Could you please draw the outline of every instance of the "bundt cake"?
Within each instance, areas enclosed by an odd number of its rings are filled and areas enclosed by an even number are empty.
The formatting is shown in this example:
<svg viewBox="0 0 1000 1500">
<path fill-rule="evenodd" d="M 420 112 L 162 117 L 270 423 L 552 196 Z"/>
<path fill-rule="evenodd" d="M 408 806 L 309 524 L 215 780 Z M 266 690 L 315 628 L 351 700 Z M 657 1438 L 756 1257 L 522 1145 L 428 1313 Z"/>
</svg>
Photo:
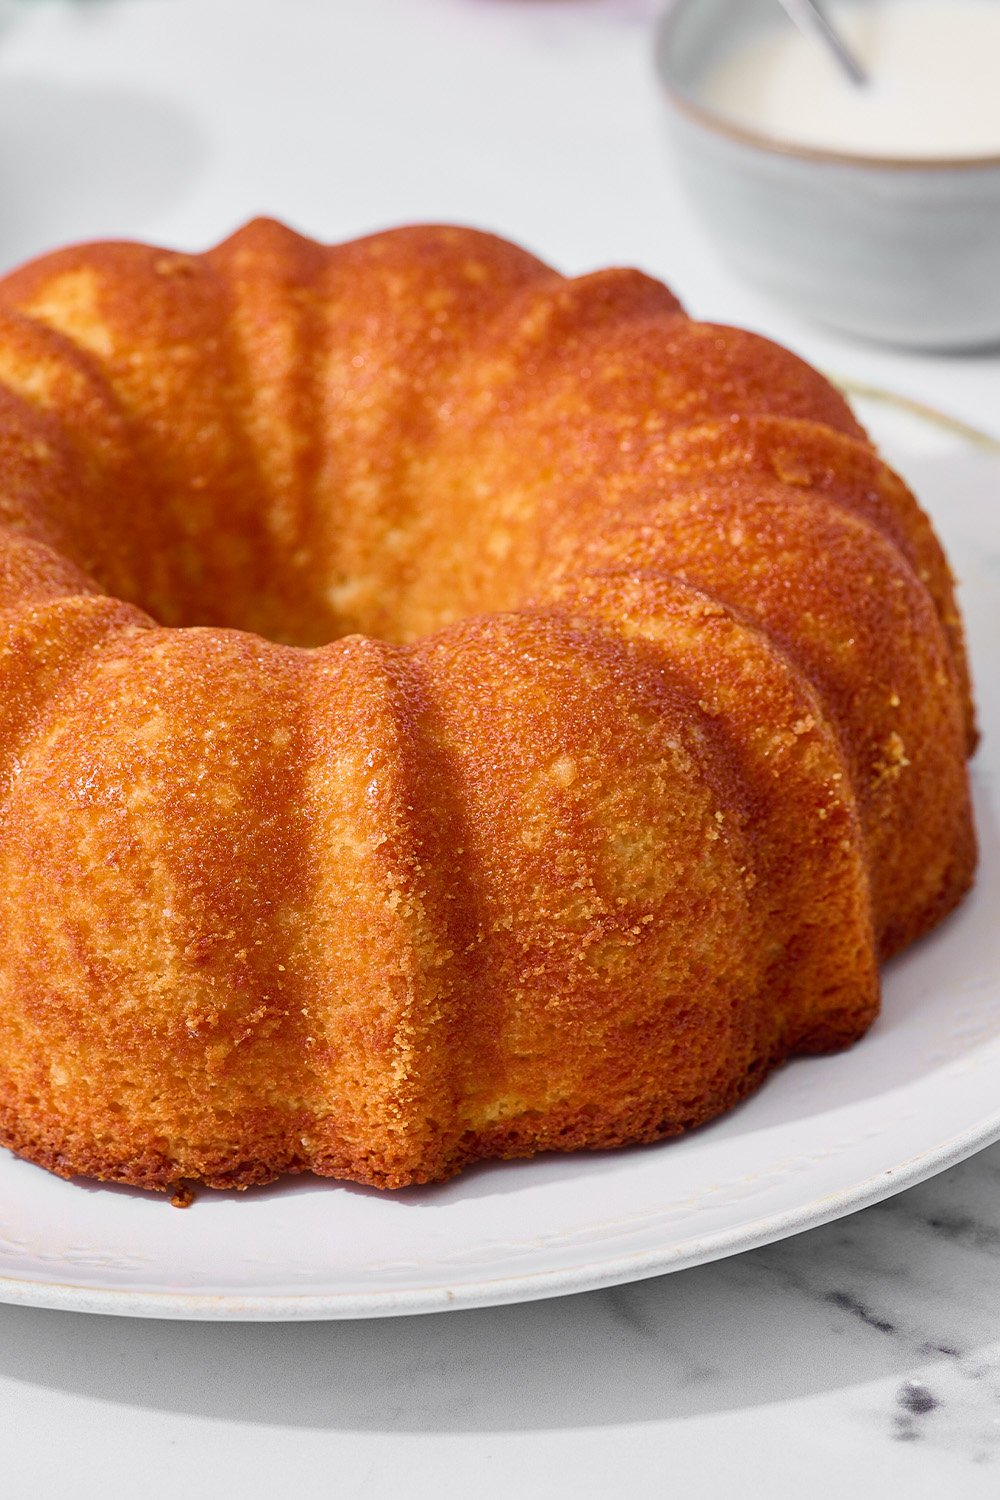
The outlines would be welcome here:
<svg viewBox="0 0 1000 1500">
<path fill-rule="evenodd" d="M 240 1187 L 302 1170 L 389 1188 L 446 1177 L 471 1160 L 657 1140 L 708 1120 L 746 1095 L 782 1058 L 854 1042 L 878 1010 L 878 961 L 938 923 L 969 887 L 975 859 L 965 763 L 975 735 L 960 621 L 944 556 L 918 503 L 878 457 L 840 395 L 807 364 L 757 335 L 690 320 L 664 286 L 631 269 L 566 279 L 508 242 L 463 228 L 407 227 L 331 248 L 259 220 L 204 255 L 118 242 L 58 251 L 0 280 L 0 1141 L 50 1170 L 164 1190 L 182 1181 Z"/>
</svg>

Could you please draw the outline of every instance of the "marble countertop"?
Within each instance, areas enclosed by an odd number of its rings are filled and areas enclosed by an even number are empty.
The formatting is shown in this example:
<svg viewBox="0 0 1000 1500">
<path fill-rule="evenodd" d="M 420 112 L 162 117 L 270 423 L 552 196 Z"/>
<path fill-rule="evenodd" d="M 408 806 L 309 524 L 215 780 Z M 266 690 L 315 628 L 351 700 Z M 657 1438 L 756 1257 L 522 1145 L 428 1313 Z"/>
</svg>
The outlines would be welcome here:
<svg viewBox="0 0 1000 1500">
<path fill-rule="evenodd" d="M 529 1305 L 402 1320 L 285 1326 L 158 1323 L 0 1307 L 3 1495 L 202 1496 L 448 1495 L 467 1485 L 480 1495 L 756 1495 L 997 1496 L 1000 1485 L 1000 1145 L 880 1206 L 766 1249 L 629 1287 Z M 413 219 L 460 220 L 500 230 L 569 271 L 633 262 L 671 282 L 693 312 L 762 329 L 828 369 L 926 401 L 1000 435 L 1000 356 L 924 357 L 861 347 L 793 320 L 736 279 L 691 216 L 672 172 L 649 57 L 655 0 L 0 0 L 0 268 L 68 238 L 122 234 L 200 247 L 255 212 L 269 212 L 330 240 Z"/>
</svg>

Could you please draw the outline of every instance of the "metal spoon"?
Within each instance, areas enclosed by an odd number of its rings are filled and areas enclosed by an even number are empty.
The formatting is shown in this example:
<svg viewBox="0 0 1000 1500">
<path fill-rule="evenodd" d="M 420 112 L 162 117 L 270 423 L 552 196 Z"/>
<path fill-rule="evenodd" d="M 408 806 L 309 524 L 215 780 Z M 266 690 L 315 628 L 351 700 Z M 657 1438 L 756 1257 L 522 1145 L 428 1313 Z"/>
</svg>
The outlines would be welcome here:
<svg viewBox="0 0 1000 1500">
<path fill-rule="evenodd" d="M 802 33 L 819 37 L 826 46 L 850 81 L 857 86 L 865 86 L 869 81 L 868 74 L 842 36 L 830 20 L 818 0 L 779 0 L 789 17 Z"/>
</svg>

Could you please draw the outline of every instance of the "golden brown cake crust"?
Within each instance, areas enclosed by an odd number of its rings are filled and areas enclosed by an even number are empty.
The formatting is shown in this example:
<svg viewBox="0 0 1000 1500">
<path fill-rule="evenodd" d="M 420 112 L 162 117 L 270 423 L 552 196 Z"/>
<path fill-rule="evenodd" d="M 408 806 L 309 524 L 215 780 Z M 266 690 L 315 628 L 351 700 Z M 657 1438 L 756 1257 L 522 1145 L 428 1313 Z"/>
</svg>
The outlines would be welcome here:
<svg viewBox="0 0 1000 1500">
<path fill-rule="evenodd" d="M 303 1170 L 387 1188 L 437 1180 L 475 1159 L 614 1146 L 676 1135 L 732 1106 L 788 1055 L 849 1045 L 878 1010 L 878 960 L 931 928 L 968 889 L 976 859 L 964 759 L 976 736 L 964 642 L 949 569 L 928 521 L 826 380 L 785 350 L 751 334 L 690 321 L 670 291 L 638 271 L 608 270 L 569 281 L 508 242 L 470 230 L 416 226 L 329 248 L 259 220 L 203 256 L 119 243 L 57 251 L 0 282 L 0 1142 L 52 1171 L 174 1191 L 181 1180 L 239 1188 Z"/>
</svg>

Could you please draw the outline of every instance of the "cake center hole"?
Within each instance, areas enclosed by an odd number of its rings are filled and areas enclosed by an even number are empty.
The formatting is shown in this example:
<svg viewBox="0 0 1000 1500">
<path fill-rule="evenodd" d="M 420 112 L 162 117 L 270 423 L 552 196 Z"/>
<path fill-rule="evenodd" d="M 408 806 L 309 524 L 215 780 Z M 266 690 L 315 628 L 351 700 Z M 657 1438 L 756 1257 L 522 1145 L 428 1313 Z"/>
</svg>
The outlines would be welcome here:
<svg viewBox="0 0 1000 1500">
<path fill-rule="evenodd" d="M 205 626 L 249 631 L 277 643 L 314 648 L 356 632 L 398 644 L 413 640 L 467 615 L 515 607 L 532 583 L 525 540 L 502 539 L 493 505 L 479 505 L 445 493 L 419 497 L 402 488 L 368 479 L 361 494 L 348 490 L 321 505 L 299 498 L 228 492 L 191 494 L 189 486 L 135 511 L 107 564 L 91 569 L 104 588 L 139 605 L 165 627 Z"/>
</svg>

